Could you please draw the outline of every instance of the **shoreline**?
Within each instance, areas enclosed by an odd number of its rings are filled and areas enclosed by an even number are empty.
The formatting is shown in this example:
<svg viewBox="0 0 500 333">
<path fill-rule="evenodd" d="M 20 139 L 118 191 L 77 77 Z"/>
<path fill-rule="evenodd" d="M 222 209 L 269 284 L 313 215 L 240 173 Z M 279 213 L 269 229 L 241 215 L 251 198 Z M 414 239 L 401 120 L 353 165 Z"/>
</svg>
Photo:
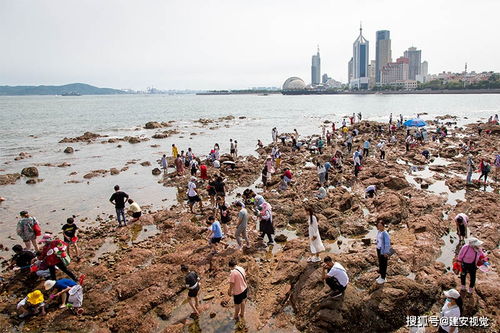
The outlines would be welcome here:
<svg viewBox="0 0 500 333">
<path fill-rule="evenodd" d="M 449 258 L 440 258 L 443 253 L 452 250 L 456 243 L 452 243 L 453 217 L 459 212 L 466 211 L 471 218 L 471 231 L 485 241 L 494 267 L 500 257 L 498 227 L 499 222 L 498 180 L 490 182 L 491 190 L 483 191 L 471 186 L 463 192 L 464 159 L 458 144 L 471 138 L 476 144 L 476 157 L 495 152 L 498 146 L 500 130 L 488 136 L 477 137 L 475 123 L 460 129 L 450 129 L 451 135 L 442 143 L 430 142 L 426 144 L 435 159 L 427 164 L 417 150 L 405 155 L 401 148 L 404 132 L 398 132 L 399 145 L 388 147 L 387 160 L 381 163 L 376 154 L 369 155 L 358 180 L 352 178 L 350 155 L 346 153 L 345 171 L 331 175 L 328 198 L 324 201 L 311 199 L 316 191 L 316 170 L 308 165 L 333 154 L 343 140 L 336 138 L 336 146 L 328 147 L 324 155 L 311 155 L 305 150 L 293 154 L 289 146 L 278 145 L 283 155 L 283 165 L 291 168 L 295 177 L 293 186 L 284 192 L 267 191 L 262 195 L 272 204 L 276 231 L 288 236 L 286 241 L 275 246 L 276 250 L 260 246 L 256 233 L 250 232 L 252 248 L 244 253 L 229 248 L 212 257 L 206 245 L 204 220 L 208 215 L 193 216 L 187 212 L 184 201 L 178 202 L 169 208 L 146 214 L 134 225 L 120 229 L 111 224 L 114 219 L 105 219 L 99 226 L 83 231 L 80 243 L 85 254 L 82 262 L 75 262 L 71 269 L 87 274 L 84 306 L 86 311 L 82 317 L 69 317 L 63 322 L 57 321 L 57 311 L 50 310 L 44 323 L 46 329 L 61 330 L 91 329 L 103 332 L 161 331 L 176 332 L 196 324 L 184 316 L 190 313 L 182 302 L 185 296 L 182 292 L 178 267 L 182 263 L 188 264 L 201 273 L 204 314 L 198 324 L 207 330 L 216 320 L 226 325 L 225 313 L 231 311 L 230 300 L 224 294 L 227 277 L 226 267 L 228 258 L 239 258 L 248 273 L 252 292 L 248 325 L 251 332 L 261 329 L 292 331 L 310 330 L 324 332 L 338 329 L 394 331 L 403 326 L 407 309 L 414 308 L 419 314 L 439 312 L 442 289 L 452 287 L 458 280 L 448 269 Z M 307 218 L 303 209 L 303 198 L 309 198 L 318 213 L 321 236 L 327 245 L 327 252 L 346 267 L 353 282 L 341 303 L 331 302 L 317 283 L 320 273 L 319 265 L 304 261 L 309 251 L 307 241 Z M 376 263 L 370 231 L 376 221 L 385 221 L 389 226 L 398 256 L 390 261 L 388 282 L 384 288 L 373 285 Z M 258 151 L 259 157 L 245 156 L 238 160 L 242 167 L 226 174 L 228 187 L 241 193 L 242 189 L 260 182 L 260 168 L 271 149 L 270 145 Z M 498 285 L 498 275 L 495 270 L 493 275 L 478 275 L 478 291 L 482 296 L 480 305 L 477 294 L 466 298 L 474 307 L 466 307 L 471 313 L 488 316 L 496 321 L 489 332 L 498 328 L 498 315 L 491 317 L 495 307 L 494 285 Z M 355 147 L 373 135 L 377 122 L 363 121 L 353 126 L 361 131 Z M 164 185 L 185 189 L 188 176 L 164 179 Z M 382 192 L 373 199 L 363 199 L 364 188 L 374 183 Z M 2 313 L 11 313 L 14 302 L 2 295 Z M 1 290 L 21 294 L 25 291 L 22 285 L 15 283 Z M 16 318 L 1 316 L 2 326 L 9 327 L 19 324 Z M 26 328 L 35 329 L 36 319 L 25 323 Z M 233 210 L 233 224 L 229 227 L 233 233 L 235 214 Z M 249 230 L 255 229 L 255 222 L 250 222 Z M 341 313 L 341 317 L 328 315 L 333 312 Z M 452 192 L 457 198 L 449 202 Z M 413 166 L 417 167 L 416 171 L 407 172 Z M 113 249 L 106 253 L 102 246 Z M 383 301 L 385 308 L 376 306 Z"/>
</svg>

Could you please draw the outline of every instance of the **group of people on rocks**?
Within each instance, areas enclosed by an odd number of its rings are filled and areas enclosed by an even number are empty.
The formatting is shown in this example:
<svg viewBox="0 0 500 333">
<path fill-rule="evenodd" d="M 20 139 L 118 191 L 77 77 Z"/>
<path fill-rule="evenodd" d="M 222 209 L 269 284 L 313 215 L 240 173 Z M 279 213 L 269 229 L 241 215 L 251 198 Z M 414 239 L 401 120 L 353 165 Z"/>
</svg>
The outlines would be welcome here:
<svg viewBox="0 0 500 333">
<path fill-rule="evenodd" d="M 24 247 L 18 244 L 13 246 L 14 255 L 8 267 L 16 272 L 16 276 L 23 280 L 27 288 L 32 288 L 34 282 L 40 277 L 46 279 L 44 286 L 45 294 L 38 288 L 30 292 L 16 305 L 20 318 L 38 314 L 45 315 L 46 310 L 59 302 L 61 308 L 69 308 L 76 314 L 84 313 L 82 307 L 83 299 L 83 284 L 85 276 L 81 274 L 78 279 L 69 267 L 72 257 L 79 261 L 80 251 L 77 244 L 78 238 L 78 228 L 73 217 L 69 217 L 62 227 L 62 239 L 47 231 L 43 235 L 39 221 L 26 211 L 21 211 L 16 230 L 18 235 L 24 243 Z M 57 279 L 57 271 L 66 274 L 69 278 Z M 72 248 L 76 251 L 72 254 Z M 51 291 L 57 292 L 50 294 Z M 41 236 L 40 240 L 36 239 Z"/>
<path fill-rule="evenodd" d="M 287 135 L 279 135 L 275 126 L 272 130 L 272 152 L 265 160 L 261 173 L 264 195 L 249 189 L 244 191 L 241 199 L 231 203 L 226 203 L 226 182 L 221 172 L 208 176 L 206 163 L 211 163 L 214 168 L 219 169 L 221 156 L 219 145 L 215 144 L 204 162 L 194 155 L 190 147 L 185 154 L 172 143 L 172 154 L 177 175 L 182 176 L 186 167 L 191 169 L 186 193 L 190 212 L 194 214 L 194 207 L 197 203 L 201 214 L 205 211 L 200 190 L 206 189 L 210 202 L 209 214 L 206 220 L 208 240 L 212 255 L 218 255 L 220 245 L 227 246 L 224 239 L 235 238 L 237 251 L 251 247 L 248 230 L 250 222 L 254 220 L 260 234 L 259 242 L 265 246 L 265 237 L 269 246 L 274 246 L 273 206 L 263 198 L 275 173 L 282 171 L 278 191 L 286 191 L 293 183 L 294 178 L 291 169 L 282 165 L 283 155 L 279 148 L 278 138 L 286 146 Z M 76 259 L 81 255 L 78 246 L 78 228 L 72 216 L 62 228 L 62 240 L 47 231 L 37 243 L 37 237 L 42 235 L 39 222 L 23 210 L 17 226 L 17 233 L 25 244 L 12 247 L 15 253 L 10 266 L 25 275 L 35 271 L 37 276 L 48 279 L 43 283 L 45 294 L 39 288 L 29 293 L 17 304 L 20 318 L 33 314 L 45 314 L 47 309 L 55 299 L 60 299 L 60 308 L 72 308 L 77 313 L 82 313 L 84 276 L 77 277 L 69 268 L 72 248 Z M 343 171 L 344 155 L 352 152 L 355 137 L 359 135 L 359 129 L 349 129 L 344 118 L 338 131 L 332 122 L 332 133 L 324 127 L 322 135 L 315 140 L 301 141 L 296 129 L 291 137 L 292 153 L 306 146 L 313 153 L 321 156 L 328 152 L 325 148 L 334 146 L 338 137 L 343 147 L 330 158 L 316 164 L 318 179 L 318 192 L 315 197 L 320 201 L 327 196 L 326 187 L 330 170 Z M 308 222 L 309 249 L 311 256 L 306 260 L 312 264 L 322 262 L 322 278 L 331 291 L 330 295 L 335 298 L 343 296 L 350 280 L 346 268 L 329 255 L 320 258 L 326 250 L 321 238 L 319 225 L 328 221 L 320 221 L 311 204 L 303 202 Z M 454 262 L 454 270 L 460 275 L 461 291 L 474 292 L 477 269 L 488 264 L 488 259 L 480 246 L 484 243 L 475 237 L 467 238 L 469 219 L 465 213 L 459 213 L 455 219 L 457 234 L 462 246 Z M 234 307 L 234 318 L 237 322 L 245 316 L 245 306 L 249 291 L 246 271 L 232 258 L 228 264 L 230 269 L 228 295 L 233 297 Z M 387 270 L 390 258 L 396 252 L 392 247 L 390 234 L 380 220 L 377 224 L 376 244 L 373 251 L 377 258 L 379 275 L 376 280 L 377 285 L 387 283 Z M 142 216 L 141 207 L 116 185 L 109 200 L 115 207 L 118 227 L 127 226 L 125 207 L 127 202 L 133 223 Z M 185 276 L 188 302 L 196 317 L 201 313 L 199 295 L 202 284 L 202 277 L 186 265 L 181 265 L 180 270 Z M 459 291 L 451 289 L 444 292 L 446 299 L 441 315 L 450 318 L 458 318 L 462 313 L 463 300 Z M 362 161 L 370 157 L 373 139 L 369 138 L 354 151 L 352 160 L 354 175 L 357 178 L 362 168 Z M 416 144 L 424 144 L 428 139 L 427 132 L 419 130 L 412 134 L 408 131 L 404 143 L 407 152 Z M 394 126 L 391 113 L 389 124 L 390 143 L 396 144 L 395 133 L 402 128 L 403 120 L 401 115 Z M 379 160 L 386 159 L 386 140 L 380 139 L 375 146 L 380 153 Z M 491 169 L 489 161 L 483 159 L 479 167 L 485 182 Z M 467 156 L 467 183 L 471 182 L 472 173 L 475 168 L 471 154 Z M 238 156 L 237 141 L 230 139 L 230 155 L 235 163 Z M 372 198 L 378 193 L 375 185 L 369 185 L 365 191 L 365 200 Z M 453 332 L 456 328 L 451 325 L 439 328 L 441 332 Z M 168 168 L 167 158 L 164 154 L 160 162 L 165 172 Z M 447 128 L 439 128 L 437 134 L 442 137 L 447 135 Z M 66 274 L 69 278 L 57 279 L 56 270 Z M 233 210 L 238 212 L 234 214 L 235 228 L 231 231 L 229 226 L 233 218 Z M 383 130 L 380 125 L 375 132 L 377 137 L 382 136 Z M 355 114 L 349 118 L 351 125 L 355 124 L 357 118 Z M 500 156 L 496 155 L 495 165 L 500 167 Z M 259 149 L 265 148 L 260 139 L 257 145 Z M 426 150 L 424 157 L 429 160 L 430 152 Z M 360 112 L 357 117 L 361 122 L 362 116 Z M 467 275 L 470 283 L 467 288 Z M 336 130 L 341 134 L 335 136 Z"/>
</svg>

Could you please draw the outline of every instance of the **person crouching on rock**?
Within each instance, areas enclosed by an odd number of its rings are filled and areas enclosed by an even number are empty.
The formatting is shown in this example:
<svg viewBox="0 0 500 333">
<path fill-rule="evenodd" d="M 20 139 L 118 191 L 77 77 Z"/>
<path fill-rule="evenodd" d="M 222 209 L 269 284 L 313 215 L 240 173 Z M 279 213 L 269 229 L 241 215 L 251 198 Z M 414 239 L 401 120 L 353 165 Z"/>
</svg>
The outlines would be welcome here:
<svg viewBox="0 0 500 333">
<path fill-rule="evenodd" d="M 459 213 L 455 218 L 457 233 L 459 237 L 459 242 L 460 242 L 464 241 L 467 236 L 467 234 L 468 216 L 463 213 Z"/>
<path fill-rule="evenodd" d="M 366 188 L 365 193 L 365 198 L 373 198 L 375 196 L 376 192 L 376 185 L 370 185 Z"/>
<path fill-rule="evenodd" d="M 33 314 L 37 314 L 41 312 L 42 316 L 46 314 L 45 309 L 44 296 L 40 290 L 35 290 L 27 295 L 27 296 L 17 304 L 17 309 L 19 313 L 19 318 L 24 318 L 28 316 Z"/>
<path fill-rule="evenodd" d="M 131 223 L 138 221 L 142 214 L 141 209 L 141 207 L 132 199 L 128 199 L 129 207 L 128 214 L 132 216 L 133 220 L 132 218 Z"/>
<path fill-rule="evenodd" d="M 340 263 L 336 262 L 334 263 L 330 256 L 326 256 L 323 261 L 323 279 L 326 283 L 331 289 L 330 295 L 335 298 L 341 296 L 344 292 L 349 282 L 349 278 L 344 267 Z"/>
<path fill-rule="evenodd" d="M 181 265 L 181 271 L 186 274 L 185 279 L 185 286 L 188 290 L 188 302 L 194 312 L 193 311 L 192 315 L 199 316 L 200 312 L 199 307 L 198 295 L 200 288 L 200 279 L 196 272 L 189 270 L 188 266 L 184 265 Z"/>
<path fill-rule="evenodd" d="M 49 280 L 45 281 L 44 286 L 45 290 L 50 291 L 48 290 L 56 289 L 57 293 L 51 295 L 50 298 L 55 298 L 61 296 L 61 303 L 60 308 L 71 308 L 75 309 L 77 314 L 83 313 L 83 309 L 81 308 L 83 301 L 83 289 L 81 285 L 74 281 L 69 279 L 60 279 L 56 281 L 54 280 Z"/>
</svg>

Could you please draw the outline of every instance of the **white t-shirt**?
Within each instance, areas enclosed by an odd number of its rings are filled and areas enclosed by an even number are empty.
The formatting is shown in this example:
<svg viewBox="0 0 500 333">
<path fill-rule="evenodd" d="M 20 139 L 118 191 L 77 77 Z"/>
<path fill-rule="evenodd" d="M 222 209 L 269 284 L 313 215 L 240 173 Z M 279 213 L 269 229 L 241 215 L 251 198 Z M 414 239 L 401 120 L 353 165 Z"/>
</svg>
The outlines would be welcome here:
<svg viewBox="0 0 500 333">
<path fill-rule="evenodd" d="M 220 168 L 220 162 L 217 160 L 216 159 L 213 163 L 213 166 L 216 168 Z"/>
<path fill-rule="evenodd" d="M 339 263 L 335 262 L 334 266 L 333 266 L 327 274 L 327 276 L 331 277 L 335 277 L 338 281 L 343 287 L 346 287 L 349 281 L 348 275 L 347 274 L 343 266 Z"/>
<path fill-rule="evenodd" d="M 456 305 L 455 304 L 452 308 L 448 307 L 448 301 L 446 301 L 441 311 L 441 318 L 448 318 L 448 326 L 440 326 L 447 332 L 449 332 L 451 328 L 458 325 L 459 321 L 460 314 L 460 310 L 458 306 Z M 458 328 L 457 326 L 454 332 L 458 333 Z"/>
<path fill-rule="evenodd" d="M 134 201 L 131 205 L 130 203 L 129 210 L 135 213 L 140 212 L 141 212 L 141 209 L 139 205 L 135 202 Z"/>
<path fill-rule="evenodd" d="M 195 191 L 196 187 L 196 184 L 194 182 L 190 181 L 188 184 L 188 196 L 191 197 L 196 196 L 197 194 L 196 189 Z"/>
</svg>

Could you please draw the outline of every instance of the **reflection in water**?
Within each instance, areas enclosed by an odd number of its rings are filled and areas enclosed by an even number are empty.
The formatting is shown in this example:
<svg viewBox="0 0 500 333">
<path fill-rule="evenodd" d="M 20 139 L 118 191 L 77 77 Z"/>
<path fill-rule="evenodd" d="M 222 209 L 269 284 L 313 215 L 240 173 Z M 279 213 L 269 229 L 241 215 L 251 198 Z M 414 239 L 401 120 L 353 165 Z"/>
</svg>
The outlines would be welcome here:
<svg viewBox="0 0 500 333">
<path fill-rule="evenodd" d="M 442 262 L 445 266 L 449 271 L 451 268 L 453 263 L 453 259 L 457 256 L 460 250 L 462 243 L 458 242 L 458 237 L 456 232 L 452 231 L 446 235 L 441 238 L 444 242 L 444 244 L 441 248 L 441 254 L 435 261 Z"/>
</svg>

